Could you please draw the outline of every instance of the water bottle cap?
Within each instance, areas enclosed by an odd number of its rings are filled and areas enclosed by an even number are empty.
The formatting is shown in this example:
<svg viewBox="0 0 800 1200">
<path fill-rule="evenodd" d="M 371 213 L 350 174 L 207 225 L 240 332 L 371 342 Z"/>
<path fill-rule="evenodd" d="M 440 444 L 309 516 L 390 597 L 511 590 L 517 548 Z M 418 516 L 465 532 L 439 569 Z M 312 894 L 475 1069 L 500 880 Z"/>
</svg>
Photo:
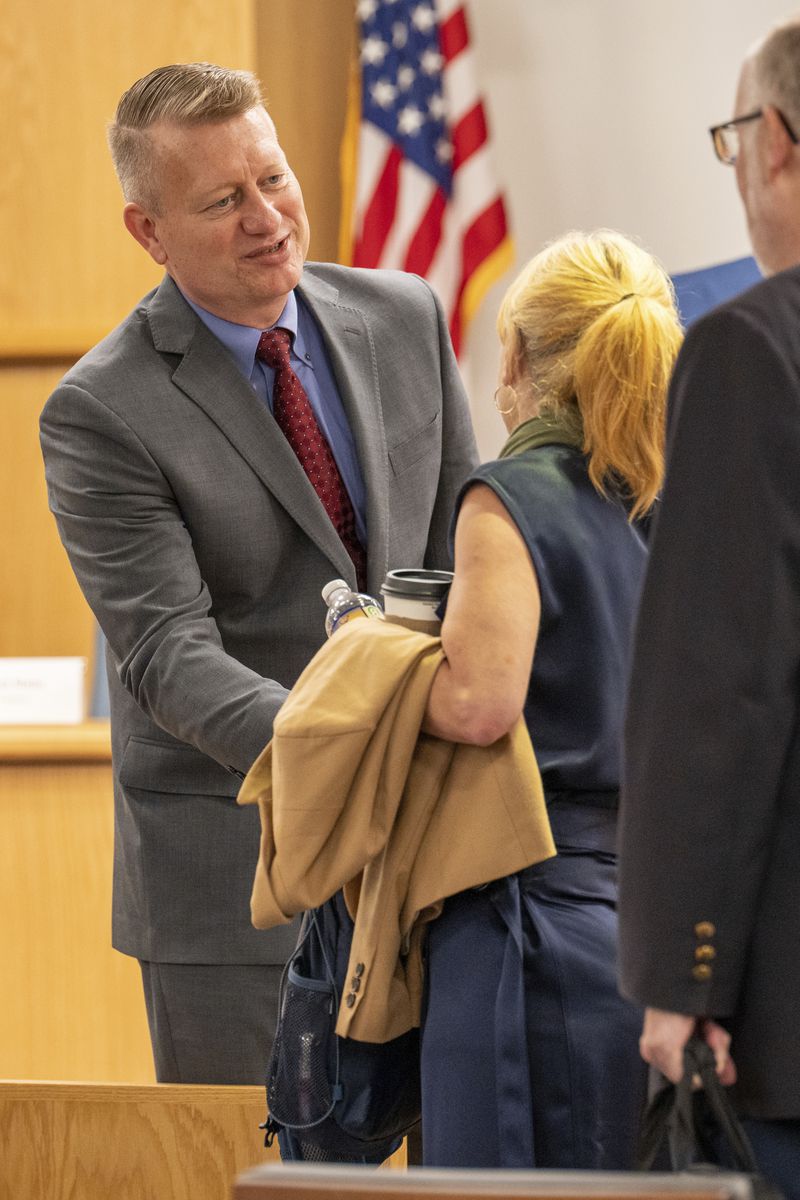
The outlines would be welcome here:
<svg viewBox="0 0 800 1200">
<path fill-rule="evenodd" d="M 325 584 L 321 593 L 323 599 L 327 605 L 335 593 L 341 590 L 350 591 L 350 586 L 344 579 L 334 579 Z"/>
</svg>

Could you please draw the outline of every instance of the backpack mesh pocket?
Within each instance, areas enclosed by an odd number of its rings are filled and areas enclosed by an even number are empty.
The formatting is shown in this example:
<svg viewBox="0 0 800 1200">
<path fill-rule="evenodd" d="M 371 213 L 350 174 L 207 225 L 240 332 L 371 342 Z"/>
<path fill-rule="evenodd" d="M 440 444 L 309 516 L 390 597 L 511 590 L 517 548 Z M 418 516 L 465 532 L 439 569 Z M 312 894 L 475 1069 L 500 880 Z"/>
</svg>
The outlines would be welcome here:
<svg viewBox="0 0 800 1200">
<path fill-rule="evenodd" d="M 333 986 L 325 980 L 303 978 L 290 966 L 288 970 L 282 1000 L 279 1028 L 273 1047 L 267 1074 L 267 1097 L 270 1114 L 280 1123 L 292 1127 L 309 1127 L 325 1119 L 332 1109 L 334 1100 L 330 1084 L 327 1058 L 332 1035 L 335 1009 Z"/>
</svg>

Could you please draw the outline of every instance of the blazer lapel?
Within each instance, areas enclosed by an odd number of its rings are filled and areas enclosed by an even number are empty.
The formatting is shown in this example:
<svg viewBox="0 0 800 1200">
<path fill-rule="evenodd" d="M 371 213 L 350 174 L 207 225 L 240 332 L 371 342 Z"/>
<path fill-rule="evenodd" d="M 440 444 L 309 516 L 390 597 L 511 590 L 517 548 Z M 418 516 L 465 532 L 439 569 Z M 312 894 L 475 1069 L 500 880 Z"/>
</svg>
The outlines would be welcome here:
<svg viewBox="0 0 800 1200">
<path fill-rule="evenodd" d="M 351 560 L 303 469 L 274 419 L 224 348 L 185 302 L 171 279 L 167 277 L 154 295 L 148 310 L 148 318 L 156 350 L 179 356 L 172 381 L 211 418 L 296 523 L 330 560 L 339 574 L 355 584 L 355 573 Z"/>
<path fill-rule="evenodd" d="M 367 315 L 351 305 L 346 306 L 338 302 L 338 290 L 322 280 L 308 266 L 304 271 L 298 291 L 319 324 L 355 442 L 366 489 L 367 505 L 366 519 L 368 538 L 368 589 L 372 595 L 378 595 L 388 569 L 388 522 L 389 464 L 383 415 L 383 406 L 377 372 L 375 347 Z"/>
</svg>

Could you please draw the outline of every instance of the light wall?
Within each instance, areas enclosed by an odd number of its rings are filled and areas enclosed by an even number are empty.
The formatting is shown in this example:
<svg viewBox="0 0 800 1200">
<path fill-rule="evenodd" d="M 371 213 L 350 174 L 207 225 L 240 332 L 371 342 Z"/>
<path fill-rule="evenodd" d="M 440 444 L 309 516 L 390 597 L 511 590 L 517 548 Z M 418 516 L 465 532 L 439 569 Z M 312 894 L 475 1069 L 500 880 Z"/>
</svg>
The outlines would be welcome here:
<svg viewBox="0 0 800 1200">
<path fill-rule="evenodd" d="M 782 0 L 670 0 L 670 4 L 630 0 L 467 0 L 478 72 L 488 108 L 498 177 L 505 183 L 519 267 L 548 241 L 568 230 L 610 226 L 635 237 L 656 254 L 671 273 L 736 259 L 750 252 L 732 171 L 716 162 L 707 129 L 732 115 L 738 67 L 748 47 L 774 23 L 794 10 Z M 490 406 L 499 358 L 493 320 L 513 271 L 488 294 L 469 335 L 465 372 L 482 455 L 491 458 L 503 440 L 502 424 Z"/>
</svg>

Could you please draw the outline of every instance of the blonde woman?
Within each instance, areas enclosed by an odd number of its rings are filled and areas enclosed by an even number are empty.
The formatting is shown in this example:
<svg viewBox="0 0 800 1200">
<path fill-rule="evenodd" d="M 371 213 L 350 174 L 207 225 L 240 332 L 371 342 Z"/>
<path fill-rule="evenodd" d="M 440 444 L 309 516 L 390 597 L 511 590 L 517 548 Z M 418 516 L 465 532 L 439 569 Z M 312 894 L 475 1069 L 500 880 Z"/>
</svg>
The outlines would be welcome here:
<svg viewBox="0 0 800 1200">
<path fill-rule="evenodd" d="M 510 435 L 498 460 L 479 467 L 461 492 L 455 534 L 455 575 L 441 632 L 446 658 L 434 681 L 425 722 L 430 733 L 452 740 L 489 744 L 505 733 L 523 712 L 539 763 L 558 855 L 545 863 L 449 900 L 429 937 L 427 1010 L 423 1027 L 423 1139 L 426 1165 L 622 1169 L 631 1167 L 645 1082 L 638 1048 L 641 1013 L 618 996 L 615 979 L 616 903 L 615 825 L 620 779 L 621 726 L 632 628 L 646 557 L 645 525 L 662 483 L 666 387 L 682 335 L 668 278 L 649 254 L 617 233 L 601 231 L 567 236 L 545 249 L 526 266 L 503 300 L 498 321 L 502 350 L 501 382 L 494 396 Z"/>
</svg>

